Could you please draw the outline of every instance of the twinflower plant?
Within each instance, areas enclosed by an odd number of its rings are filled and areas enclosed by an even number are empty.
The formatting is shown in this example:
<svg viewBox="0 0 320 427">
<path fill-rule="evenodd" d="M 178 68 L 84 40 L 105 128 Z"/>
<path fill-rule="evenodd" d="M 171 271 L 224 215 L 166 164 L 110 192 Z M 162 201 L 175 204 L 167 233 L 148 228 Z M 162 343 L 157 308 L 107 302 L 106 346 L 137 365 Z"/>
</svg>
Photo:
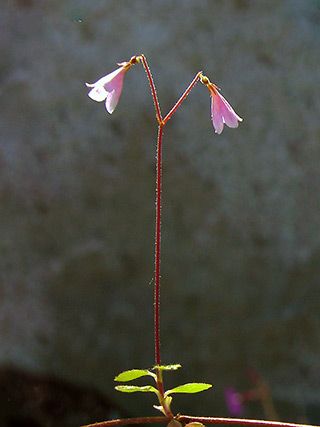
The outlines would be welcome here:
<svg viewBox="0 0 320 427">
<path fill-rule="evenodd" d="M 172 405 L 173 395 L 177 393 L 191 394 L 201 392 L 210 389 L 212 385 L 205 382 L 194 382 L 178 385 L 168 390 L 165 389 L 164 380 L 164 374 L 182 368 L 179 363 L 169 364 L 163 363 L 160 349 L 161 345 L 160 338 L 160 304 L 161 230 L 162 195 L 162 155 L 163 131 L 165 126 L 185 100 L 197 83 L 201 83 L 208 89 L 211 103 L 211 119 L 214 130 L 217 134 L 221 134 L 225 125 L 231 128 L 237 128 L 242 119 L 223 96 L 218 86 L 212 82 L 201 71 L 197 72 L 191 82 L 167 114 L 162 114 L 156 88 L 149 65 L 145 55 L 132 56 L 129 61 L 119 63 L 116 70 L 100 78 L 94 83 L 85 83 L 90 89 L 88 96 L 93 100 L 99 102 L 105 102 L 105 107 L 108 113 L 113 113 L 119 101 L 123 87 L 124 78 L 129 70 L 135 65 L 142 65 L 148 80 L 154 105 L 156 119 L 158 126 L 158 130 L 156 146 L 155 225 L 154 264 L 154 298 L 153 302 L 154 312 L 153 320 L 154 324 L 154 364 L 149 368 L 135 368 L 122 372 L 115 377 L 117 391 L 125 393 L 153 393 L 156 398 L 156 403 L 152 408 L 161 412 L 162 416 L 154 416 L 102 421 L 89 426 L 94 427 L 108 427 L 118 425 L 157 423 L 169 423 L 168 427 L 202 427 L 203 423 L 214 424 L 263 425 L 283 427 L 294 427 L 298 424 L 231 418 L 203 417 L 189 415 L 173 414 Z M 132 385 L 132 382 L 139 378 L 144 378 L 148 380 L 146 385 Z"/>
</svg>

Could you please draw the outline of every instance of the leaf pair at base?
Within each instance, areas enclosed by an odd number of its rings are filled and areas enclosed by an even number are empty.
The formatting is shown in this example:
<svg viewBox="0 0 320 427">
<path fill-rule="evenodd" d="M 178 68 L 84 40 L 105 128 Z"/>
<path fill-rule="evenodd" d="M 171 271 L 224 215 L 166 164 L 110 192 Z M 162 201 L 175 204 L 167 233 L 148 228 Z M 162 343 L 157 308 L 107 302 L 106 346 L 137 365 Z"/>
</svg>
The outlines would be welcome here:
<svg viewBox="0 0 320 427">
<path fill-rule="evenodd" d="M 174 393 L 185 393 L 189 394 L 201 392 L 206 390 L 212 387 L 212 384 L 203 383 L 188 383 L 181 385 L 174 388 L 166 391 L 163 395 L 166 397 Z M 120 385 L 115 387 L 117 391 L 129 393 L 138 392 L 152 392 L 158 394 L 158 390 L 154 387 L 149 385 L 143 386 Z"/>
<path fill-rule="evenodd" d="M 202 383 L 187 383 L 166 391 L 164 394 L 165 398 L 174 393 L 188 393 L 188 394 L 201 392 L 206 390 L 212 387 L 212 384 Z M 149 376 L 153 377 L 155 381 L 157 381 L 157 377 L 155 373 L 147 369 L 131 369 L 123 372 L 116 376 L 114 380 L 120 382 L 126 382 L 134 380 L 145 376 Z M 159 391 L 154 387 L 150 385 L 139 386 L 125 385 L 119 385 L 114 388 L 118 391 L 127 393 L 140 392 L 151 392 L 159 395 Z M 182 366 L 179 364 L 172 364 L 170 365 L 157 365 L 152 368 L 152 370 L 177 370 Z"/>
</svg>

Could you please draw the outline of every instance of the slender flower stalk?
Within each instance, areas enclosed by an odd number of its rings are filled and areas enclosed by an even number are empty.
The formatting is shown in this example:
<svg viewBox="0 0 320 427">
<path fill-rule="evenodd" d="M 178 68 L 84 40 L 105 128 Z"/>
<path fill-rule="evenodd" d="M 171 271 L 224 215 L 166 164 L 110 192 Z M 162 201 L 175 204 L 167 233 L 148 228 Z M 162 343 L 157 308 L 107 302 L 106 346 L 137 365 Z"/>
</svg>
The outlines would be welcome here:
<svg viewBox="0 0 320 427">
<path fill-rule="evenodd" d="M 155 365 L 161 365 L 161 358 L 160 345 L 161 341 L 160 336 L 160 290 L 161 268 L 161 211 L 162 189 L 162 144 L 163 130 L 167 122 L 181 105 L 197 82 L 200 78 L 201 72 L 198 72 L 195 77 L 176 103 L 166 115 L 164 119 L 162 117 L 161 111 L 156 89 L 150 69 L 149 65 L 145 56 L 143 54 L 137 57 L 137 61 L 142 63 L 148 79 L 156 113 L 156 117 L 159 124 L 158 128 L 158 132 L 156 152 L 156 207 L 155 234 L 155 262 L 154 285 L 154 334 L 155 356 Z M 163 385 L 161 370 L 157 370 L 158 374 L 158 384 L 162 389 Z"/>
<path fill-rule="evenodd" d="M 161 110 L 157 95 L 157 92 L 149 65 L 145 56 L 143 54 L 137 57 L 137 61 L 142 63 L 148 80 L 155 109 L 156 117 L 158 124 L 158 131 L 156 151 L 156 189 L 155 204 L 156 208 L 155 219 L 155 250 L 154 257 L 155 261 L 154 280 L 154 351 L 155 355 L 154 358 L 156 367 L 161 365 L 161 354 L 160 347 L 161 343 L 160 334 L 160 294 L 161 262 L 161 210 L 162 188 L 162 140 L 164 123 L 163 125 Z M 159 393 L 159 402 L 163 409 L 166 415 L 172 418 L 173 415 L 170 409 L 166 404 L 164 396 L 164 387 L 162 371 L 161 369 L 156 369 L 156 382 Z"/>
<path fill-rule="evenodd" d="M 159 124 L 161 124 L 162 120 L 162 116 L 159 102 L 158 100 L 156 88 L 153 79 L 151 71 L 146 58 L 142 53 L 141 55 L 137 57 L 137 60 L 142 63 L 148 79 L 155 108 L 156 112 L 156 117 Z"/>
<path fill-rule="evenodd" d="M 142 63 L 148 79 L 156 113 L 156 118 L 158 122 L 158 132 L 156 152 L 156 196 L 155 243 L 155 261 L 154 284 L 154 335 L 155 357 L 155 366 L 161 366 L 161 353 L 160 348 L 161 344 L 160 333 L 160 310 L 161 268 L 161 219 L 162 185 L 162 144 L 163 130 L 167 122 L 173 115 L 188 95 L 199 79 L 201 72 L 198 72 L 190 84 L 173 107 L 163 119 L 152 74 L 145 55 L 140 55 L 136 59 Z M 170 418 L 174 417 L 164 398 L 164 387 L 162 369 L 156 369 L 157 381 L 157 387 L 160 395 L 159 399 L 165 413 Z"/>
<path fill-rule="evenodd" d="M 173 115 L 183 102 L 189 94 L 195 85 L 198 81 L 202 73 L 200 70 L 195 76 L 191 83 L 190 84 L 184 92 L 176 103 L 172 108 L 167 114 L 163 120 L 163 121 L 164 126 L 167 122 Z"/>
</svg>

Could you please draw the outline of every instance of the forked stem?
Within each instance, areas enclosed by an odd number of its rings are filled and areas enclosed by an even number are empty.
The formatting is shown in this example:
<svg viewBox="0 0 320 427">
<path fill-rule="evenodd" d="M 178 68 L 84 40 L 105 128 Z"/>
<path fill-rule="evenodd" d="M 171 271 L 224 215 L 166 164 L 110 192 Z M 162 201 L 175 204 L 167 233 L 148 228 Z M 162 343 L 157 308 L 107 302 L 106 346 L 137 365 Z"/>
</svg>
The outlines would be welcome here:
<svg viewBox="0 0 320 427">
<path fill-rule="evenodd" d="M 175 104 L 167 114 L 163 120 L 160 105 L 158 100 L 156 88 L 149 65 L 145 56 L 142 54 L 136 58 L 137 60 L 142 63 L 148 79 L 154 104 L 156 116 L 159 125 L 158 128 L 158 132 L 156 152 L 156 208 L 155 231 L 155 261 L 154 284 L 154 336 L 155 358 L 155 365 L 161 365 L 160 338 L 160 283 L 161 273 L 160 269 L 161 259 L 161 210 L 162 188 L 162 145 L 163 129 L 167 122 L 174 114 L 189 94 L 199 79 L 202 72 L 198 72 L 190 84 Z M 161 376 L 158 369 L 157 371 L 158 383 L 160 393 L 163 394 L 163 385 L 162 374 Z"/>
<path fill-rule="evenodd" d="M 161 214 L 162 192 L 162 144 L 163 130 L 165 125 L 186 98 L 192 89 L 200 78 L 201 72 L 198 72 L 190 84 L 173 107 L 163 119 L 155 85 L 149 65 L 145 56 L 143 54 L 137 57 L 138 62 L 142 63 L 148 79 L 154 104 L 156 116 L 158 123 L 158 131 L 156 151 L 156 197 L 155 203 L 156 207 L 155 230 L 155 260 L 154 283 L 154 339 L 155 365 L 161 366 L 161 354 L 160 347 L 161 343 L 160 336 L 160 290 L 161 268 Z M 174 416 L 165 401 L 164 394 L 164 388 L 162 370 L 157 368 L 156 372 L 157 378 L 157 386 L 159 393 L 159 401 L 165 413 L 170 419 Z"/>
</svg>

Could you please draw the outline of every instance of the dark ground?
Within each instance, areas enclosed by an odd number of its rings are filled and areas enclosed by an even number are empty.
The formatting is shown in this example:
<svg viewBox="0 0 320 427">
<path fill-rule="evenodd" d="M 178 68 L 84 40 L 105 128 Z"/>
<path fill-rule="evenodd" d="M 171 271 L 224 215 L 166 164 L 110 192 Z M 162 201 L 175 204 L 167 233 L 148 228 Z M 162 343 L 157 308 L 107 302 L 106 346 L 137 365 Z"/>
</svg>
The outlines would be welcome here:
<svg viewBox="0 0 320 427">
<path fill-rule="evenodd" d="M 112 401 L 93 389 L 74 385 L 56 378 L 28 373 L 12 367 L 1 367 L 0 372 L 0 427 L 74 427 L 118 417 L 126 417 L 129 415 Z"/>
</svg>

